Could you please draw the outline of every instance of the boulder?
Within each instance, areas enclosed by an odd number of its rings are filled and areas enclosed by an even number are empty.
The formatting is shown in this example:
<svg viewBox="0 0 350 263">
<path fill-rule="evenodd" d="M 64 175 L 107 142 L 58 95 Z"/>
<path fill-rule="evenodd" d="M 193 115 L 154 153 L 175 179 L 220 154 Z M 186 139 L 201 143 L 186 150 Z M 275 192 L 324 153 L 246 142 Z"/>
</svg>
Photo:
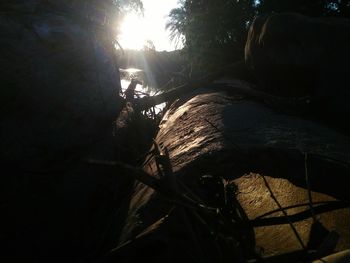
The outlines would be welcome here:
<svg viewBox="0 0 350 263">
<path fill-rule="evenodd" d="M 118 67 L 114 52 L 113 40 L 114 32 L 108 27 L 107 18 L 88 4 L 93 1 L 62 1 L 16 0 L 14 1 L 2 1 L 0 5 L 0 81 L 1 85 L 0 108 L 0 122 L 1 204 L 3 219 L 0 238 L 4 245 L 0 258 L 1 262 L 20 262 L 24 260 L 31 262 L 75 262 L 92 260 L 108 242 L 106 237 L 113 219 L 124 195 L 124 190 L 116 174 L 121 173 L 114 166 L 102 164 L 113 159 L 113 150 L 112 123 L 116 118 L 122 105 L 118 94 L 120 87 Z M 88 159 L 98 160 L 101 164 L 88 163 Z"/>
<path fill-rule="evenodd" d="M 331 84 L 341 84 L 343 80 L 347 80 L 347 74 L 349 74 L 349 67 L 347 66 L 350 56 L 350 52 L 348 49 L 350 42 L 350 20 L 341 18 L 313 18 L 294 13 L 277 13 L 269 15 L 260 16 L 255 19 L 250 27 L 245 48 L 245 58 L 247 66 L 252 70 L 265 89 L 278 94 L 289 96 L 298 96 L 317 92 Z M 343 87 L 332 87 L 332 91 L 344 88 Z M 323 82 L 327 79 L 327 83 Z M 331 90 L 329 86 L 327 90 Z"/>
<path fill-rule="evenodd" d="M 292 96 L 296 97 L 309 96 L 310 100 L 310 114 L 324 120 L 333 126 L 348 132 L 349 130 L 342 116 L 350 112 L 348 100 L 350 99 L 350 90 L 347 85 L 350 72 L 348 65 L 350 57 L 350 20 L 341 18 L 312 18 L 293 13 L 276 13 L 276 14 L 261 16 L 256 18 L 250 27 L 245 48 L 245 60 L 247 65 L 254 74 L 260 89 L 279 96 Z"/>
<path fill-rule="evenodd" d="M 59 8 L 49 1 L 16 1 L 11 4 L 2 4 L 7 12 L 2 12 L 0 19 L 1 36 L 0 43 L 1 58 L 0 59 L 2 95 L 0 100 L 1 152 L 1 162 L 17 168 L 20 162 L 23 169 L 30 170 L 51 168 L 59 162 L 63 163 L 86 149 L 86 145 L 93 143 L 102 129 L 111 124 L 112 120 L 117 115 L 119 99 L 118 92 L 120 87 L 118 67 L 115 57 L 111 30 L 101 21 L 92 18 L 86 4 L 76 1 L 70 3 L 60 2 Z M 81 4 L 81 9 L 77 12 L 77 3 Z"/>
</svg>

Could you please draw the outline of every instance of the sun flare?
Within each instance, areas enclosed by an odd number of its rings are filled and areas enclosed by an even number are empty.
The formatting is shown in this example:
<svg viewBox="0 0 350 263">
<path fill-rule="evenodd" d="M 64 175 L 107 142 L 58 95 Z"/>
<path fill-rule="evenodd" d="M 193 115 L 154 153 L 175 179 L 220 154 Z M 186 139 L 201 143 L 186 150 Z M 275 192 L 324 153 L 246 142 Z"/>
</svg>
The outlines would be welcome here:
<svg viewBox="0 0 350 263">
<path fill-rule="evenodd" d="M 120 33 L 117 38 L 119 42 L 124 49 L 134 49 L 139 50 L 143 48 L 147 40 L 152 41 L 156 50 L 161 51 L 165 50 L 169 51 L 175 49 L 174 43 L 169 40 L 169 36 L 170 32 L 165 29 L 165 27 L 167 20 L 167 16 L 171 10 L 177 6 L 178 0 L 164 0 L 160 1 L 150 0 L 142 0 L 144 9 L 143 15 L 139 15 L 131 12 L 124 17 L 124 20 L 120 26 Z"/>
<path fill-rule="evenodd" d="M 124 19 L 124 20 L 121 26 L 121 34 L 119 40 L 120 43 L 123 48 L 128 49 L 132 49 L 139 50 L 143 48 L 143 46 L 148 38 L 147 37 L 147 29 L 145 26 L 145 22 L 143 17 L 136 14 L 128 14 Z"/>
</svg>

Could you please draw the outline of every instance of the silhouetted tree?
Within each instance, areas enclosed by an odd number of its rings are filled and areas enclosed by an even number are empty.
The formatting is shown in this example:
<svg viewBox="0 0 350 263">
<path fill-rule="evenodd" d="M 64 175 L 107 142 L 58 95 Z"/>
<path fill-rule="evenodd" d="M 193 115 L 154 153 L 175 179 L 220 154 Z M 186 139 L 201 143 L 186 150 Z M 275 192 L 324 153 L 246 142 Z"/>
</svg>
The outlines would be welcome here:
<svg viewBox="0 0 350 263">
<path fill-rule="evenodd" d="M 261 0 L 259 6 L 258 4 L 258 9 L 259 13 L 283 12 L 296 12 L 312 16 L 318 16 L 323 13 L 325 5 L 325 0 Z"/>
<path fill-rule="evenodd" d="M 176 47 L 180 45 L 185 45 L 185 30 L 186 20 L 187 14 L 185 6 L 185 2 L 184 0 L 180 0 L 180 7 L 178 8 L 172 9 L 169 14 L 169 19 L 166 25 L 166 29 L 170 30 L 170 40 L 174 42 Z"/>
<path fill-rule="evenodd" d="M 182 40 L 193 68 L 202 70 L 209 71 L 218 66 L 224 65 L 240 58 L 243 53 L 243 49 L 245 41 L 248 22 L 252 19 L 255 14 L 255 0 L 242 0 L 238 1 L 224 0 L 183 0 L 179 8 L 172 10 L 169 16 L 170 20 L 167 26 L 171 31 L 171 36 L 174 40 L 177 37 Z"/>
<path fill-rule="evenodd" d="M 124 14 L 133 10 L 134 11 L 143 12 L 143 7 L 142 0 L 66 0 L 57 1 L 53 0 L 12 0 L 10 1 L 0 1 L 0 8 L 1 12 L 10 12 L 14 15 L 19 14 L 36 14 L 47 13 L 48 10 L 54 10 L 58 12 L 70 13 L 77 17 L 77 13 L 85 13 L 85 16 L 91 18 L 104 20 L 104 22 L 117 25 Z"/>
<path fill-rule="evenodd" d="M 261 0 L 258 9 L 259 13 L 282 12 L 297 12 L 306 15 L 318 17 L 321 16 L 336 16 L 349 17 L 350 5 L 350 0 Z"/>
<path fill-rule="evenodd" d="M 147 40 L 146 41 L 143 46 L 143 50 L 146 51 L 150 51 L 155 52 L 156 50 L 156 48 L 153 41 L 149 39 Z"/>
</svg>

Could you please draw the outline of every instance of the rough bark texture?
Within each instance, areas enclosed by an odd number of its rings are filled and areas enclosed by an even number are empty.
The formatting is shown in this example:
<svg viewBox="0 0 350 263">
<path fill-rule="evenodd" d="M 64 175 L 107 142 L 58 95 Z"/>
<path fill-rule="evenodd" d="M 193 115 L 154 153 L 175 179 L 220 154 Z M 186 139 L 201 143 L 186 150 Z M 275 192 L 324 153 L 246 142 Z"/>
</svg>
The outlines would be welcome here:
<svg viewBox="0 0 350 263">
<path fill-rule="evenodd" d="M 198 178 L 204 175 L 211 175 L 215 178 L 222 178 L 235 183 L 238 190 L 231 198 L 238 200 L 238 207 L 245 218 L 253 219 L 276 207 L 259 175 L 242 176 L 250 172 L 266 174 L 273 190 L 283 206 L 298 204 L 307 201 L 304 154 L 308 154 L 308 167 L 314 201 L 336 200 L 349 200 L 349 194 L 345 182 L 350 173 L 348 164 L 350 157 L 349 150 L 350 138 L 312 121 L 275 112 L 260 102 L 249 100 L 240 95 L 207 89 L 202 89 L 180 99 L 174 103 L 162 120 L 156 141 L 162 149 L 168 150 L 173 173 L 169 178 L 161 178 L 155 157 L 146 160 L 143 169 L 153 176 L 160 179 L 160 183 L 166 187 L 182 189 L 180 180 L 190 189 L 212 205 L 215 205 L 216 196 L 208 194 Z M 228 244 L 223 245 L 208 233 L 208 229 L 194 215 L 192 210 L 172 203 L 167 195 L 157 193 L 151 188 L 141 183 L 136 183 L 120 242 L 121 246 L 110 254 L 111 258 L 133 262 L 139 258 L 150 257 L 157 262 L 166 259 L 171 262 L 193 258 L 200 262 L 235 260 L 239 263 L 242 258 L 254 254 L 255 246 L 261 247 L 261 255 L 265 257 L 294 251 L 300 249 L 300 245 L 287 224 L 276 227 L 263 227 L 246 229 L 245 249 L 237 250 Z M 349 248 L 350 240 L 350 229 L 346 222 L 350 211 L 346 209 L 322 215 L 321 220 L 329 231 L 335 226 L 341 237 L 337 249 Z M 312 220 L 305 220 L 295 224 L 303 242 L 307 242 Z M 140 252 L 136 255 L 126 257 L 135 249 Z M 221 251 L 217 249 L 217 245 L 221 246 Z M 296 253 L 293 259 L 301 255 Z M 154 246 L 158 247 L 155 252 Z"/>
</svg>

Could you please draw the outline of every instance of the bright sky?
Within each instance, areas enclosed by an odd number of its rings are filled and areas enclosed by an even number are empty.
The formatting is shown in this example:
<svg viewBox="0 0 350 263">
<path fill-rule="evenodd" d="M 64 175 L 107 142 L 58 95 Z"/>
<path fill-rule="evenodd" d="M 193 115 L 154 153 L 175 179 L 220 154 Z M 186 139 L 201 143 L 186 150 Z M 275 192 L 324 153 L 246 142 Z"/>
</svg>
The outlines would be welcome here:
<svg viewBox="0 0 350 263">
<path fill-rule="evenodd" d="M 157 51 L 161 51 L 165 50 L 170 51 L 175 49 L 174 44 L 169 41 L 169 32 L 164 29 L 167 21 L 167 16 L 172 8 L 176 8 L 178 0 L 163 0 L 159 1 L 153 0 L 142 0 L 144 7 L 144 17 L 133 14 L 128 14 L 125 19 L 121 28 L 121 33 L 118 37 L 118 41 L 124 49 L 142 49 L 147 39 L 148 40 L 152 40 Z"/>
</svg>

